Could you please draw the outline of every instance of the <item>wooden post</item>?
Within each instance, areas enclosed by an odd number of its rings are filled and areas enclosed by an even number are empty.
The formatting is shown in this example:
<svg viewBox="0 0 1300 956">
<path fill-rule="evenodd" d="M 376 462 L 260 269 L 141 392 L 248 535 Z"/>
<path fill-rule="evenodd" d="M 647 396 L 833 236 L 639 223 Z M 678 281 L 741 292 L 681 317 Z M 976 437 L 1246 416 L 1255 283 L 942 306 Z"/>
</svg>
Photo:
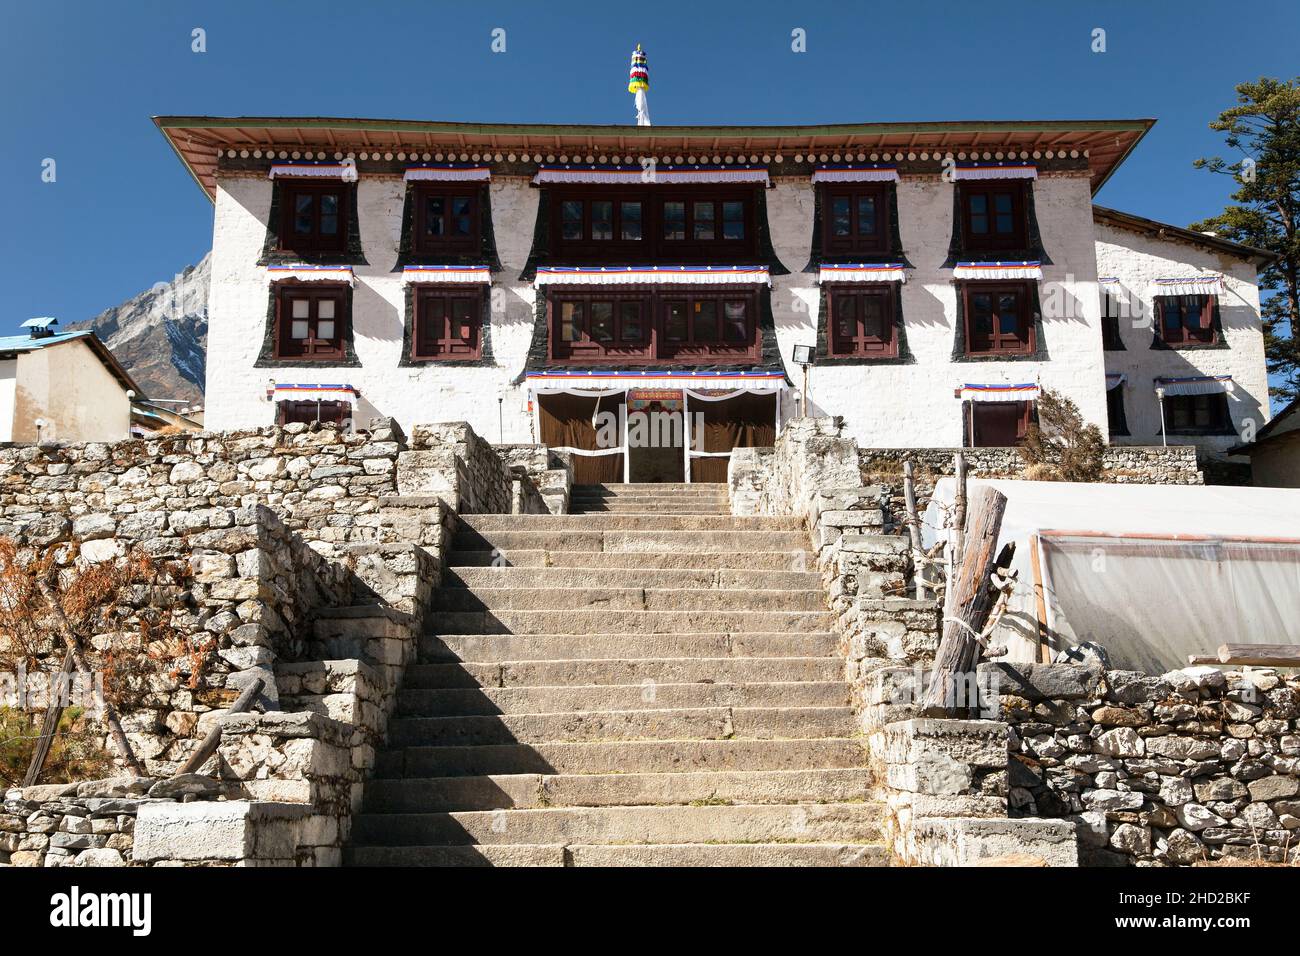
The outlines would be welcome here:
<svg viewBox="0 0 1300 956">
<path fill-rule="evenodd" d="M 949 559 L 950 583 L 961 563 L 963 554 L 967 509 L 967 466 L 964 454 L 957 452 L 954 458 L 955 487 L 952 520 L 951 544 Z"/>
<path fill-rule="evenodd" d="M 1035 599 L 1037 630 L 1037 659 L 1043 663 L 1050 663 L 1051 653 L 1047 624 L 1045 592 L 1042 575 L 1039 538 L 1036 534 L 1030 536 L 1029 542 Z"/>
<path fill-rule="evenodd" d="M 204 738 L 199 747 L 176 773 L 176 775 L 196 773 L 218 748 L 222 735 L 221 726 L 213 727 Z M 228 711 L 229 715 L 245 712 L 265 685 L 261 678 L 255 678 L 242 692 Z"/>
<path fill-rule="evenodd" d="M 921 704 L 921 716 L 946 716 L 956 711 L 960 702 L 957 682 L 973 675 L 979 648 L 974 635 L 982 631 L 993 605 L 995 590 L 991 584 L 991 576 L 996 566 L 995 550 L 1007 498 L 987 484 L 976 488 L 971 496 L 969 520 L 965 529 L 965 547 L 959 564 L 955 564 L 947 586 L 942 637 L 929 686 Z"/>
<path fill-rule="evenodd" d="M 903 481 L 908 533 L 914 567 L 914 575 L 917 599 L 923 599 L 928 596 L 929 590 L 925 583 L 924 574 L 928 566 L 922 549 L 919 517 L 915 491 L 912 460 L 908 459 L 903 462 Z"/>
<path fill-rule="evenodd" d="M 64 709 L 62 688 L 74 669 L 74 660 L 71 650 L 67 650 L 61 668 L 56 678 L 57 684 L 52 684 L 40 735 L 22 785 L 26 787 L 35 785 L 46 761 Z"/>
<path fill-rule="evenodd" d="M 77 670 L 93 685 L 93 673 L 85 658 L 80 639 L 71 626 L 54 591 L 46 580 L 38 580 L 38 586 L 55 620 L 69 654 L 73 659 Z M 115 709 L 106 698 L 103 703 L 105 721 L 109 727 L 111 736 L 128 768 L 137 776 L 145 776 L 144 769 L 136 757 L 125 734 Z"/>
</svg>

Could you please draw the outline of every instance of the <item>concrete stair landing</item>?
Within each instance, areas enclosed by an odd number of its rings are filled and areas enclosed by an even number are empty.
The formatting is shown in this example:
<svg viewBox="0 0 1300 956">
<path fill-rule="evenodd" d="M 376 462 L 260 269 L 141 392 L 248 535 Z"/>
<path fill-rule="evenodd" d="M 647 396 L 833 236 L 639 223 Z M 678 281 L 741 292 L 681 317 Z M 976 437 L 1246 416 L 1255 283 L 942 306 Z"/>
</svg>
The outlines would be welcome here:
<svg viewBox="0 0 1300 956">
<path fill-rule="evenodd" d="M 856 736 L 836 640 L 804 529 L 790 518 L 732 518 L 722 485 L 635 485 L 575 486 L 569 516 L 462 515 L 444 580 L 432 598 L 418 663 L 409 666 L 374 779 L 368 782 L 344 860 L 351 865 L 448 866 L 858 866 L 887 864 L 864 742 Z"/>
</svg>

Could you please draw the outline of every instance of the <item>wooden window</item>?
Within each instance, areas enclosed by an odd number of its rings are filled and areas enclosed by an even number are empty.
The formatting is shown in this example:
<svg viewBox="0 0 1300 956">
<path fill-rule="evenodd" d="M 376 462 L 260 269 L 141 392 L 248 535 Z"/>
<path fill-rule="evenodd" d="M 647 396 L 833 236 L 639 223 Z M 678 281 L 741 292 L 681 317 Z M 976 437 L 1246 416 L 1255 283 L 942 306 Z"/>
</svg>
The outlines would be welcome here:
<svg viewBox="0 0 1300 956">
<path fill-rule="evenodd" d="M 1017 445 L 1023 442 L 1029 425 L 1032 420 L 1035 402 L 970 402 L 971 445 L 975 447 L 1003 447 Z"/>
<path fill-rule="evenodd" d="M 859 287 L 833 288 L 827 293 L 830 312 L 829 351 L 830 356 L 891 357 L 897 356 L 897 342 L 895 332 L 895 304 L 894 291 L 890 286 L 872 285 Z"/>
<path fill-rule="evenodd" d="M 295 401 L 290 400 L 277 402 L 277 424 L 304 423 L 309 424 L 318 422 L 344 425 L 352 419 L 352 405 L 346 402 L 317 400 Z"/>
<path fill-rule="evenodd" d="M 888 228 L 887 191 L 886 184 L 828 184 L 822 186 L 822 243 L 824 252 L 831 254 L 860 253 L 884 253 L 890 250 L 890 232 Z"/>
<path fill-rule="evenodd" d="M 961 182 L 958 187 L 963 230 L 963 247 L 966 252 L 986 252 L 1027 249 L 1026 183 L 1017 181 Z"/>
<path fill-rule="evenodd" d="M 415 234 L 414 249 L 419 254 L 458 253 L 472 253 L 478 249 L 480 230 L 479 196 L 477 187 L 463 184 L 438 184 L 419 184 L 414 191 L 415 214 L 413 226 Z"/>
<path fill-rule="evenodd" d="M 965 327 L 965 350 L 967 355 L 997 354 L 1026 354 L 1035 351 L 1034 324 L 1031 313 L 1031 286 L 1027 283 L 999 284 L 1001 283 L 963 283 Z"/>
<path fill-rule="evenodd" d="M 481 330 L 483 318 L 483 293 L 477 289 L 435 287 L 416 289 L 414 297 L 415 314 L 412 341 L 412 359 L 471 360 L 481 357 Z"/>
<path fill-rule="evenodd" d="M 633 358 L 647 355 L 650 344 L 648 316 L 649 306 L 642 293 L 617 295 L 565 293 L 554 296 L 549 303 L 552 320 L 552 358 L 560 360 L 618 357 Z"/>
<path fill-rule="evenodd" d="M 702 294 L 668 293 L 658 298 L 662 325 L 662 334 L 657 357 L 667 360 L 686 361 L 697 358 L 728 357 L 744 357 L 753 354 L 755 339 L 756 299 L 750 294 Z"/>
<path fill-rule="evenodd" d="M 347 246 L 349 192 L 346 185 L 340 182 L 318 183 L 303 183 L 278 180 L 276 186 L 280 191 L 281 217 L 279 241 L 281 249 L 298 252 L 344 252 Z"/>
<path fill-rule="evenodd" d="M 1120 331 L 1121 305 L 1117 297 L 1108 292 L 1102 292 L 1102 333 L 1104 350 L 1124 350 Z"/>
<path fill-rule="evenodd" d="M 552 200 L 552 235 L 555 259 L 572 262 L 665 263 L 734 262 L 752 258 L 758 253 L 750 193 L 733 189 L 679 187 L 665 197 L 661 187 L 626 186 L 618 189 L 572 187 L 557 191 Z"/>
<path fill-rule="evenodd" d="M 1159 296 L 1155 298 L 1157 317 L 1157 334 L 1162 341 L 1171 346 L 1213 344 L 1217 342 L 1217 333 L 1213 324 L 1213 315 L 1217 302 L 1217 297 L 1212 295 L 1177 295 L 1173 296 Z"/>
<path fill-rule="evenodd" d="M 326 360 L 343 358 L 350 320 L 346 287 L 313 283 L 284 285 L 278 290 L 276 302 L 275 358 Z"/>
<path fill-rule="evenodd" d="M 1213 394 L 1167 396 L 1163 399 L 1168 432 L 1196 434 L 1230 432 L 1232 429 L 1226 394 L 1221 393 Z"/>
<path fill-rule="evenodd" d="M 1124 390 L 1122 384 L 1109 388 L 1106 393 L 1108 422 L 1108 429 L 1111 435 L 1129 435 L 1126 419 L 1123 394 Z"/>
</svg>

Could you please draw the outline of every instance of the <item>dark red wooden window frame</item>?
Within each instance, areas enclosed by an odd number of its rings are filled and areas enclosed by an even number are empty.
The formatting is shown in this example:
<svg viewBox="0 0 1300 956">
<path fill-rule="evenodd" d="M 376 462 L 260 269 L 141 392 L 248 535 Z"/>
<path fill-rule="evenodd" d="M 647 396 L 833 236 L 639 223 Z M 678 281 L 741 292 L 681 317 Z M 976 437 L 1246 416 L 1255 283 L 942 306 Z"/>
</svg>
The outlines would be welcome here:
<svg viewBox="0 0 1300 956">
<path fill-rule="evenodd" d="M 858 253 L 881 254 L 890 252 L 892 231 L 889 227 L 889 191 L 887 183 L 823 183 L 818 186 L 822 190 L 821 201 L 822 216 L 821 223 L 823 252 L 828 255 Z M 865 235 L 858 234 L 859 198 L 870 196 L 875 200 L 875 231 Z M 850 205 L 850 236 L 844 237 L 834 235 L 834 201 L 838 198 L 848 198 Z"/>
<path fill-rule="evenodd" d="M 412 198 L 414 206 L 412 247 L 417 254 L 464 253 L 475 253 L 479 247 L 481 230 L 480 215 L 480 184 L 472 182 L 422 182 L 414 185 Z M 446 204 L 444 214 L 446 225 L 450 226 L 452 217 L 451 204 L 454 199 L 469 199 L 470 233 L 466 236 L 452 237 L 446 234 L 439 238 L 429 237 L 426 232 L 428 222 L 427 207 L 429 199 L 442 197 Z"/>
<path fill-rule="evenodd" d="M 1218 335 L 1213 323 L 1213 315 L 1217 302 L 1217 296 L 1210 294 L 1197 295 L 1155 296 L 1157 334 L 1161 341 L 1172 347 L 1218 344 Z M 1198 315 L 1198 326 L 1193 328 L 1186 325 L 1186 309 L 1189 299 L 1201 299 Z M 1178 300 L 1180 321 L 1177 330 L 1171 330 L 1166 326 L 1165 317 L 1174 300 Z"/>
<path fill-rule="evenodd" d="M 982 181 L 965 181 L 957 183 L 960 213 L 962 217 L 962 245 L 965 253 L 980 253 L 1028 249 L 1027 191 L 1030 187 L 1027 180 L 986 180 Z M 1008 234 L 998 234 L 993 231 L 995 197 L 1001 194 L 1010 195 L 1012 200 L 1012 232 Z M 979 236 L 973 232 L 972 196 L 980 195 L 986 197 L 986 215 L 989 221 L 989 231 Z"/>
<path fill-rule="evenodd" d="M 1019 406 L 1016 427 L 1016 436 L 1015 445 L 1022 443 L 1027 433 L 1028 428 L 1033 419 L 1036 403 L 1032 401 L 1021 401 L 1019 402 L 971 402 L 969 423 L 970 431 L 968 438 L 972 447 L 1012 447 L 1000 445 L 980 445 L 976 444 L 978 426 L 976 420 L 981 412 L 1007 411 L 1008 406 Z"/>
<path fill-rule="evenodd" d="M 347 286 L 312 282 L 285 282 L 277 285 L 275 291 L 276 314 L 274 334 L 274 358 L 327 363 L 332 360 L 343 359 L 346 355 L 346 344 L 350 331 L 349 290 Z M 291 302 L 304 299 L 310 303 L 308 317 L 297 321 L 308 321 L 308 339 L 298 340 L 292 337 L 293 310 Z M 330 300 L 335 303 L 333 320 L 319 318 L 319 301 Z M 321 321 L 334 321 L 334 335 L 326 339 L 315 338 Z M 293 343 L 303 342 L 301 347 Z"/>
<path fill-rule="evenodd" d="M 754 194 L 752 188 L 732 186 L 592 186 L 555 187 L 550 198 L 551 247 L 554 258 L 570 262 L 670 263 L 735 262 L 754 259 L 758 253 Z M 612 202 L 611 239 L 592 238 L 592 202 Z M 665 204 L 671 202 L 684 203 L 684 230 L 682 239 L 664 239 Z M 566 202 L 582 202 L 582 239 L 564 239 L 564 206 Z M 623 239 L 623 203 L 638 202 L 641 206 L 641 239 Z M 714 239 L 695 239 L 696 203 L 713 203 Z M 743 239 L 723 239 L 727 203 L 741 203 Z"/>
<path fill-rule="evenodd" d="M 1164 400 L 1167 429 L 1171 433 L 1189 433 L 1194 434 L 1216 431 L 1224 431 L 1231 427 L 1231 414 L 1225 393 L 1210 393 L 1194 395 L 1165 396 Z M 1196 424 L 1195 419 L 1202 410 L 1207 414 L 1205 424 Z"/>
<path fill-rule="evenodd" d="M 307 182 L 278 179 L 277 186 L 280 191 L 280 217 L 279 248 L 284 251 L 319 253 L 330 252 L 345 252 L 348 247 L 351 193 L 349 185 L 342 181 Z M 295 231 L 297 198 L 304 195 L 313 196 L 313 231 L 308 236 Z M 338 198 L 336 231 L 332 234 L 321 233 L 320 196 L 334 193 Z"/>
<path fill-rule="evenodd" d="M 547 311 L 550 359 L 557 363 L 581 363 L 595 361 L 627 361 L 639 364 L 680 365 L 701 362 L 757 362 L 760 349 L 757 331 L 759 300 L 758 292 L 750 288 L 702 290 L 684 286 L 642 287 L 619 287 L 601 291 L 589 288 L 552 288 L 547 295 Z M 705 301 L 715 302 L 718 341 L 702 341 L 690 331 L 686 340 L 669 341 L 664 330 L 670 303 L 685 303 L 690 317 L 694 316 L 693 303 Z M 591 334 L 591 303 L 614 303 L 614 338 L 602 341 Z M 726 303 L 743 302 L 745 307 L 746 336 L 744 342 L 725 340 Z M 639 303 L 642 338 L 635 341 L 623 335 L 619 304 L 628 302 Z M 579 339 L 570 342 L 561 336 L 565 302 L 582 306 Z"/>
<path fill-rule="evenodd" d="M 892 358 L 898 356 L 898 339 L 896 329 L 896 310 L 895 291 L 891 284 L 861 284 L 848 286 L 832 286 L 827 289 L 827 353 L 828 357 Z M 863 319 L 863 305 L 868 301 L 879 301 L 882 306 L 883 336 L 868 334 Z M 854 303 L 855 333 L 847 339 L 840 333 L 839 309 L 846 300 Z"/>
<path fill-rule="evenodd" d="M 965 352 L 967 356 L 1032 354 L 1036 349 L 1036 331 L 1032 313 L 1033 303 L 1033 284 L 1029 282 L 981 282 L 962 282 Z M 978 341 L 973 334 L 975 314 L 973 299 L 976 295 L 989 294 L 996 302 L 997 298 L 1008 293 L 1015 293 L 1018 303 L 1017 330 L 1014 334 L 999 331 L 999 321 L 1002 313 L 995 308 L 990 314 L 992 327 L 988 348 L 976 347 Z"/>
<path fill-rule="evenodd" d="M 484 292 L 480 286 L 459 286 L 417 285 L 413 293 L 414 318 L 411 339 L 411 360 L 416 361 L 471 361 L 481 358 Z M 469 315 L 466 321 L 470 336 L 458 335 L 453 327 L 453 303 L 467 303 Z M 439 303 L 443 313 L 435 318 L 432 313 Z"/>
<path fill-rule="evenodd" d="M 318 422 L 330 422 L 342 425 L 353 417 L 352 404 L 346 402 L 318 400 L 282 400 L 277 403 L 276 423 L 281 425 L 297 422 L 309 423 Z"/>
</svg>

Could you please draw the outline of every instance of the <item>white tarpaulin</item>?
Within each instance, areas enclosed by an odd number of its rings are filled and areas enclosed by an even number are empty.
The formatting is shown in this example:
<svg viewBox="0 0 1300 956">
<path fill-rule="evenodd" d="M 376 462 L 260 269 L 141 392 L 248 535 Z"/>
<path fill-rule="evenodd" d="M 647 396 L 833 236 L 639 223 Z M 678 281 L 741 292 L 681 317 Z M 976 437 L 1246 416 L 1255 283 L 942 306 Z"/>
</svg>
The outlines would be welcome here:
<svg viewBox="0 0 1300 956">
<path fill-rule="evenodd" d="M 1053 652 L 1090 640 L 1106 648 L 1113 666 L 1156 673 L 1187 665 L 1188 655 L 1210 655 L 1222 643 L 1300 643 L 1300 490 L 1245 487 L 1093 484 L 994 480 L 987 482 L 1008 497 L 999 545 L 1015 540 L 1018 581 L 1007 613 L 992 642 L 1006 646 L 1009 660 L 1036 660 L 1039 628 L 1033 561 L 1034 541 L 1038 542 L 1048 645 Z M 929 548 L 942 534 L 944 515 L 952 507 L 954 480 L 939 481 L 923 522 L 924 545 Z"/>
</svg>

